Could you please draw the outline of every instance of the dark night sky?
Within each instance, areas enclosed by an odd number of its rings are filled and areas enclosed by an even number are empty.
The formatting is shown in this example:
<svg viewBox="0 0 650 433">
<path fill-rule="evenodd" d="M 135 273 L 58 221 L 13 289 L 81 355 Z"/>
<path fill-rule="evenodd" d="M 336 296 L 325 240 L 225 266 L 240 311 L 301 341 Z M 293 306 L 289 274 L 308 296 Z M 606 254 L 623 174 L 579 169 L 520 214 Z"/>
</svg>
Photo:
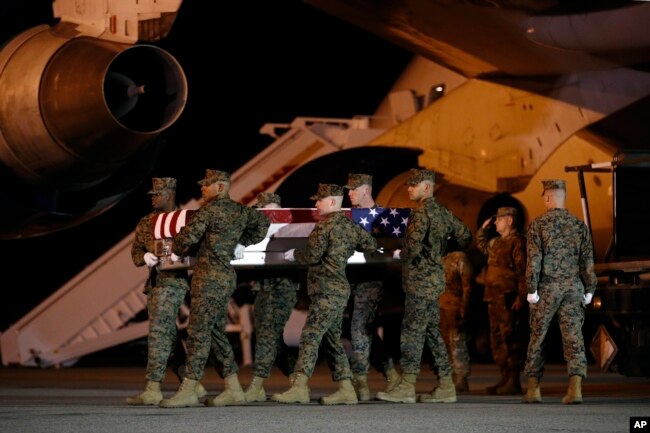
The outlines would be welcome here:
<svg viewBox="0 0 650 433">
<path fill-rule="evenodd" d="M 372 114 L 411 57 L 410 53 L 309 5 L 293 0 L 252 4 L 248 2 L 215 2 L 203 0 L 185 0 L 170 36 L 157 44 L 174 55 L 184 69 L 188 82 L 188 103 L 180 119 L 161 136 L 165 145 L 151 176 L 173 176 L 179 178 L 179 201 L 183 202 L 200 194 L 195 182 L 203 176 L 205 168 L 216 168 L 232 172 L 271 142 L 270 138 L 259 134 L 259 128 L 266 122 L 288 123 L 298 116 L 327 117 L 349 117 L 359 114 Z M 94 220 L 77 227 L 33 239 L 0 242 L 0 259 L 7 282 L 9 270 L 14 284 L 3 283 L 4 300 L 0 307 L 0 331 L 3 331 L 131 231 L 141 216 L 150 210 L 150 202 L 144 193 L 150 188 L 148 178 L 144 184 L 116 206 Z M 20 31 L 34 25 L 51 22 L 50 2 L 46 0 L 10 0 L 0 5 L 0 36 L 3 41 Z"/>
</svg>

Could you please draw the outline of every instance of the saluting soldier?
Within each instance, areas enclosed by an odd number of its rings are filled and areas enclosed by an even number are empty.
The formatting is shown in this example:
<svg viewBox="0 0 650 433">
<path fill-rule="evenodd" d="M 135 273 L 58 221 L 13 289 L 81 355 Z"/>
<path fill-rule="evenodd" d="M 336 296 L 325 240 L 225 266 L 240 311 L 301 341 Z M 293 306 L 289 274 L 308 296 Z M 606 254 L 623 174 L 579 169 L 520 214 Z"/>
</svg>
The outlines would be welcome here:
<svg viewBox="0 0 650 433">
<path fill-rule="evenodd" d="M 198 182 L 201 187 L 204 204 L 193 215 L 190 221 L 173 240 L 172 250 L 175 256 L 187 254 L 190 247 L 198 245 L 191 287 L 191 308 L 188 328 L 187 355 L 184 380 L 174 396 L 161 402 L 161 407 L 184 407 L 198 404 L 197 383 L 204 375 L 204 370 L 212 344 L 216 358 L 223 367 L 221 374 L 225 383 L 225 391 L 216 397 L 205 401 L 207 406 L 221 406 L 245 402 L 244 395 L 237 376 L 238 368 L 232 348 L 226 334 L 227 308 L 230 298 L 236 287 L 236 274 L 230 262 L 234 258 L 242 258 L 245 246 L 259 243 L 264 239 L 271 222 L 266 216 L 254 209 L 234 201 L 229 196 L 231 178 L 229 172 L 207 169 L 204 179 Z"/>
<path fill-rule="evenodd" d="M 530 339 L 524 374 L 528 377 L 528 388 L 523 402 L 536 403 L 542 401 L 539 383 L 544 371 L 544 361 L 542 351 L 543 342 L 553 317 L 557 314 L 569 378 L 568 392 L 561 401 L 565 404 L 582 403 L 581 383 L 587 374 L 587 362 L 582 331 L 586 306 L 590 303 L 596 288 L 597 280 L 594 270 L 593 247 L 588 227 L 565 209 L 566 183 L 560 179 L 543 180 L 543 198 L 547 211 L 532 221 L 527 230 L 527 253 L 528 257 L 526 273 L 528 300 L 530 304 Z"/>
<path fill-rule="evenodd" d="M 310 399 L 307 383 L 314 370 L 321 341 L 324 341 L 332 370 L 333 380 L 339 383 L 339 390 L 331 395 L 321 398 L 320 403 L 325 405 L 346 404 L 356 404 L 358 400 L 351 381 L 352 375 L 347 355 L 341 342 L 343 313 L 350 295 L 350 286 L 345 271 L 348 259 L 352 256 L 355 250 L 369 253 L 376 252 L 377 242 L 371 234 L 345 216 L 341 209 L 343 198 L 343 188 L 334 184 L 320 184 L 317 193 L 310 198 L 316 201 L 317 212 L 325 218 L 317 223 L 309 236 L 306 248 L 285 252 L 285 259 L 308 265 L 307 286 L 310 303 L 307 319 L 301 334 L 298 357 L 291 388 L 283 393 L 273 395 L 272 400 L 284 403 L 308 403 Z"/>
<path fill-rule="evenodd" d="M 454 237 L 461 249 L 467 248 L 472 238 L 469 228 L 449 210 L 435 201 L 433 196 L 435 180 L 433 170 L 411 169 L 411 175 L 407 181 L 409 198 L 418 203 L 417 207 L 412 211 L 404 240 L 403 250 L 396 250 L 394 257 L 402 259 L 402 278 L 405 295 L 405 313 L 402 324 L 401 335 L 401 379 L 397 387 L 390 392 L 381 392 L 376 395 L 379 400 L 408 403 L 415 403 L 415 383 L 420 370 L 421 360 L 425 342 L 430 349 L 439 378 L 438 385 L 431 393 L 420 396 L 420 402 L 456 402 L 456 393 L 452 377 L 453 371 L 439 327 L 440 317 L 439 297 L 445 289 L 445 276 L 441 257 L 445 250 L 449 238 Z"/>
</svg>

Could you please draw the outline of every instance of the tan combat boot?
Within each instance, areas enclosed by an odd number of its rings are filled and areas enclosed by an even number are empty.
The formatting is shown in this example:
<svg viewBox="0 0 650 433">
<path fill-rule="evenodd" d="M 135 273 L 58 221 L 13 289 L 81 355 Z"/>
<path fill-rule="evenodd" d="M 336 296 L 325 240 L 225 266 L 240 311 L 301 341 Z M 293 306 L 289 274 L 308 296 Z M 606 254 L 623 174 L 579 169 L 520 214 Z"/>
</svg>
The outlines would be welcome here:
<svg viewBox="0 0 650 433">
<path fill-rule="evenodd" d="M 158 406 L 168 408 L 194 406 L 199 404 L 197 389 L 198 381 L 185 377 L 182 382 L 178 390 L 171 398 L 162 400 Z"/>
<path fill-rule="evenodd" d="M 354 374 L 352 381 L 356 395 L 359 401 L 370 401 L 370 392 L 367 380 L 367 375 L 358 375 Z"/>
<path fill-rule="evenodd" d="M 507 380 L 505 384 L 497 389 L 496 392 L 497 395 L 522 395 L 522 390 L 520 382 L 520 371 L 517 369 L 508 369 L 507 374 Z"/>
<path fill-rule="evenodd" d="M 129 405 L 157 405 L 161 402 L 163 398 L 161 390 L 161 383 L 154 381 L 147 381 L 145 389 L 143 392 L 133 397 L 127 397 L 125 402 Z"/>
<path fill-rule="evenodd" d="M 377 399 L 385 401 L 407 403 L 415 403 L 416 398 L 415 391 L 415 386 L 417 375 L 415 374 L 403 374 L 397 386 L 390 392 L 381 392 L 377 393 Z"/>
<path fill-rule="evenodd" d="M 331 395 L 325 396 L 320 399 L 320 403 L 324 405 L 339 405 L 343 404 L 347 405 L 356 404 L 358 403 L 357 395 L 354 387 L 349 379 L 346 379 L 339 381 L 339 389 Z"/>
<path fill-rule="evenodd" d="M 395 368 L 391 368 L 385 372 L 386 377 L 386 382 L 384 390 L 385 393 L 389 393 L 395 389 L 399 383 L 401 377 Z"/>
<path fill-rule="evenodd" d="M 529 376 L 527 384 L 527 391 L 523 399 L 524 403 L 540 403 L 542 400 L 540 388 L 539 383 L 539 378 L 531 376 Z"/>
<path fill-rule="evenodd" d="M 562 404 L 581 404 L 583 400 L 582 399 L 581 387 L 582 377 L 578 375 L 572 375 L 569 379 L 569 387 L 566 395 L 562 399 Z"/>
<path fill-rule="evenodd" d="M 254 376 L 252 380 L 245 393 L 245 402 L 262 402 L 266 401 L 266 393 L 263 385 L 265 378 Z"/>
<path fill-rule="evenodd" d="M 424 394 L 419 396 L 419 401 L 423 403 L 453 403 L 457 401 L 456 392 L 451 375 L 449 375 L 440 377 L 438 386 L 433 390 L 431 394 Z"/>
<path fill-rule="evenodd" d="M 506 383 L 508 379 L 505 367 L 500 367 L 500 378 L 498 382 L 494 385 L 486 387 L 485 390 L 486 394 L 491 395 L 496 395 L 497 389 L 501 387 Z"/>
<path fill-rule="evenodd" d="M 270 398 L 274 401 L 284 403 L 309 403 L 310 399 L 309 395 L 310 391 L 307 385 L 308 377 L 303 373 L 298 372 L 293 374 L 292 385 L 289 390 L 279 394 L 275 394 Z"/>
<path fill-rule="evenodd" d="M 217 396 L 211 399 L 206 399 L 205 404 L 207 406 L 220 406 L 235 405 L 245 403 L 245 396 L 238 379 L 237 374 L 233 374 L 224 378 L 225 390 Z"/>
<path fill-rule="evenodd" d="M 197 383 L 196 392 L 197 396 L 199 399 L 204 397 L 207 396 L 207 391 L 203 385 L 199 382 Z"/>
</svg>

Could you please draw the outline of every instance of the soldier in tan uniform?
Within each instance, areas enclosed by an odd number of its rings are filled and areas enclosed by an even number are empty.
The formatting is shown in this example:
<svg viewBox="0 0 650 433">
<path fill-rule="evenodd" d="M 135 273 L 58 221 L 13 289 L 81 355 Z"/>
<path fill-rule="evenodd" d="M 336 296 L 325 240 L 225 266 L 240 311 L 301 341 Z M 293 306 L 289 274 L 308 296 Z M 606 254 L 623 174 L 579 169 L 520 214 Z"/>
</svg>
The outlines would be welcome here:
<svg viewBox="0 0 650 433">
<path fill-rule="evenodd" d="M 526 260 L 525 237 L 516 230 L 517 210 L 511 207 L 500 207 L 495 216 L 485 221 L 477 234 L 477 244 L 480 250 L 487 255 L 487 271 L 485 277 L 484 301 L 487 302 L 490 327 L 490 339 L 492 355 L 500 371 L 500 380 L 494 385 L 486 388 L 486 394 L 521 394 L 520 376 L 526 344 L 525 337 L 521 332 L 526 311 L 526 289 L 525 278 Z M 489 239 L 489 227 L 494 222 L 499 236 Z"/>
<path fill-rule="evenodd" d="M 347 355 L 341 342 L 343 313 L 350 297 L 350 286 L 345 271 L 348 259 L 352 256 L 355 250 L 370 253 L 376 252 L 377 243 L 371 234 L 345 216 L 341 209 L 343 198 L 343 190 L 340 186 L 332 184 L 320 184 L 317 193 L 310 198 L 316 201 L 316 207 L 320 215 L 326 217 L 317 223 L 309 236 L 306 248 L 285 252 L 285 259 L 308 265 L 307 288 L 310 301 L 308 316 L 300 337 L 299 352 L 291 388 L 283 393 L 273 395 L 272 400 L 284 403 L 309 403 L 310 399 L 307 383 L 309 378 L 313 373 L 318 356 L 321 340 L 325 344 L 334 381 L 339 383 L 339 390 L 332 394 L 321 398 L 319 403 L 327 405 L 355 404 L 359 401 L 351 381 L 352 375 Z"/>
<path fill-rule="evenodd" d="M 261 242 L 265 237 L 270 224 L 269 219 L 259 211 L 234 201 L 229 197 L 230 183 L 230 173 L 208 169 L 204 178 L 198 182 L 201 186 L 203 205 L 193 215 L 190 221 L 174 238 L 172 248 L 173 256 L 187 254 L 190 247 L 198 246 L 191 286 L 191 308 L 188 328 L 187 355 L 184 380 L 176 394 L 160 403 L 161 407 L 184 407 L 198 404 L 197 383 L 204 375 L 204 369 L 212 346 L 214 355 L 223 367 L 221 373 L 225 383 L 225 392 L 205 402 L 209 406 L 220 406 L 244 403 L 245 397 L 237 376 L 238 368 L 232 348 L 226 334 L 227 312 L 228 303 L 236 287 L 236 274 L 230 262 L 234 258 L 242 258 L 244 247 Z"/>
<path fill-rule="evenodd" d="M 566 185 L 563 179 L 542 180 L 544 204 L 548 210 L 530 223 L 527 232 L 527 249 L 528 259 L 526 271 L 527 299 L 530 304 L 530 339 L 524 373 L 528 376 L 528 388 L 523 402 L 530 403 L 542 402 L 539 383 L 544 371 L 544 362 L 542 350 L 544 340 L 552 319 L 556 314 L 562 336 L 564 358 L 567 362 L 569 385 L 567 393 L 561 401 L 565 404 L 582 403 L 581 383 L 587 374 L 587 362 L 582 331 L 586 306 L 590 303 L 597 284 L 597 279 L 594 271 L 593 244 L 587 226 L 565 209 Z"/>
</svg>

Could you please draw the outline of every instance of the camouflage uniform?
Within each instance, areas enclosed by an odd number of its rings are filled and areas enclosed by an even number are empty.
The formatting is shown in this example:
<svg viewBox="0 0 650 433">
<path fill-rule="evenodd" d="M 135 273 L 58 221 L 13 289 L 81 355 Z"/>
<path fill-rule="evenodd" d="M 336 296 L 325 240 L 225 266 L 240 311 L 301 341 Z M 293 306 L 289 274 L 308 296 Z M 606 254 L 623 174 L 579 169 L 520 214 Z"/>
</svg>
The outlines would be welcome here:
<svg viewBox="0 0 650 433">
<path fill-rule="evenodd" d="M 489 239 L 489 230 L 481 227 L 477 233 L 477 246 L 488 257 L 483 300 L 487 303 L 490 328 L 490 339 L 492 355 L 496 363 L 504 374 L 516 372 L 518 378 L 521 371 L 526 342 L 521 332 L 526 309 L 516 311 L 512 309 L 512 304 L 518 297 L 522 306 L 526 306 L 526 285 L 525 281 L 526 263 L 525 237 L 515 230 L 506 236 L 499 236 Z"/>
<path fill-rule="evenodd" d="M 305 250 L 296 250 L 294 256 L 297 263 L 309 265 L 307 287 L 311 302 L 306 322 L 301 334 L 298 360 L 294 371 L 303 373 L 310 378 L 312 374 L 317 360 L 320 343 L 324 339 L 333 370 L 333 380 L 338 382 L 352 377 L 347 356 L 341 342 L 343 312 L 347 304 L 350 293 L 350 286 L 345 273 L 348 258 L 357 250 L 370 253 L 375 251 L 377 247 L 376 241 L 369 233 L 346 217 L 341 211 L 328 214 L 324 220 L 318 222 L 311 233 Z"/>
<path fill-rule="evenodd" d="M 587 362 L 582 331 L 584 317 L 583 294 L 595 292 L 597 280 L 594 270 L 593 248 L 590 234 L 586 225 L 563 208 L 552 208 L 531 222 L 527 231 L 527 252 L 528 258 L 526 277 L 528 294 L 538 292 L 540 299 L 538 303 L 530 305 L 530 339 L 525 369 L 525 374 L 530 377 L 539 378 L 543 377 L 544 365 L 542 345 L 553 316 L 557 313 L 569 376 L 579 376 L 583 378 L 587 376 Z"/>
<path fill-rule="evenodd" d="M 172 249 L 175 254 L 182 255 L 187 248 L 198 244 L 198 248 L 191 286 L 191 311 L 188 329 L 186 377 L 195 380 L 202 379 L 212 343 L 216 358 L 223 365 L 222 378 L 237 373 L 238 368 L 231 345 L 225 333 L 228 302 L 236 287 L 236 274 L 230 263 L 233 258 L 233 252 L 237 243 L 247 246 L 261 242 L 265 237 L 270 223 L 267 217 L 260 212 L 236 202 L 227 197 L 215 197 L 207 202 L 194 213 L 190 221 L 174 239 Z"/>
<path fill-rule="evenodd" d="M 144 291 L 147 295 L 147 310 L 149 319 L 148 350 L 148 355 L 146 375 L 147 380 L 161 382 L 164 378 L 169 358 L 177 343 L 178 333 L 176 321 L 179 309 L 189 289 L 189 282 L 187 270 L 165 271 L 159 271 L 154 267 L 149 269 L 149 276 L 145 284 Z M 153 221 L 155 217 L 163 211 L 154 211 L 141 219 L 136 227 L 131 252 L 133 262 L 137 267 L 145 266 L 144 254 L 148 252 L 154 253 Z"/>
<path fill-rule="evenodd" d="M 291 357 L 283 340 L 283 330 L 297 301 L 297 294 L 300 284 L 289 278 L 269 278 L 253 284 L 253 290 L 257 292 L 254 303 L 255 335 L 256 339 L 255 350 L 255 359 L 253 369 L 255 376 L 265 378 L 269 377 L 271 370 L 279 350 L 286 359 L 286 362 L 278 362 L 278 366 L 286 376 L 292 373 L 295 365 L 295 359 Z"/>
<path fill-rule="evenodd" d="M 467 343 L 467 333 L 463 322 L 467 319 L 466 315 L 468 308 L 471 294 L 473 270 L 472 265 L 466 253 L 462 251 L 457 251 L 446 254 L 442 259 L 445 275 L 446 289 L 440 297 L 440 328 L 455 374 L 455 383 L 463 382 L 470 376 L 470 361 Z"/>
<path fill-rule="evenodd" d="M 454 235 L 461 249 L 465 249 L 471 241 L 472 236 L 468 227 L 445 207 L 437 203 L 433 197 L 427 197 L 412 212 L 404 240 L 404 247 L 401 252 L 403 285 L 405 293 L 405 313 L 402 325 L 401 344 L 402 359 L 400 363 L 404 374 L 419 374 L 423 348 L 426 341 L 434 360 L 439 376 L 450 376 L 453 372 L 444 342 L 439 329 L 440 315 L 439 298 L 445 288 L 445 277 L 441 255 L 445 250 L 448 237 Z"/>
</svg>

